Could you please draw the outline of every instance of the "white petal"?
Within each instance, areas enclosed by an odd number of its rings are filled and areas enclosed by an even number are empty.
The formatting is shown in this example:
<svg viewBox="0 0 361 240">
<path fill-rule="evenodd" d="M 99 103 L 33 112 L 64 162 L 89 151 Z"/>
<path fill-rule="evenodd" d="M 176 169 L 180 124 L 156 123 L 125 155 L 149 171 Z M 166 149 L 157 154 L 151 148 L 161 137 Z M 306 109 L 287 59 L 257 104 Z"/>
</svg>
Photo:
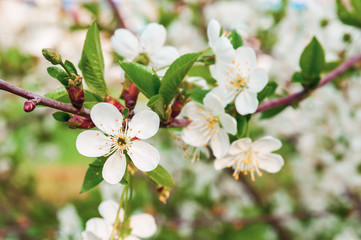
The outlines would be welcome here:
<svg viewBox="0 0 361 240">
<path fill-rule="evenodd" d="M 229 155 L 227 156 L 226 156 L 222 158 L 217 158 L 214 162 L 214 166 L 216 170 L 219 170 L 230 166 L 233 165 L 235 158 L 235 156 L 231 156 Z"/>
<path fill-rule="evenodd" d="M 218 21 L 212 18 L 208 25 L 207 30 L 207 34 L 209 42 L 208 43 L 211 48 L 213 48 L 215 47 L 215 43 L 216 41 L 220 36 L 221 27 Z"/>
<path fill-rule="evenodd" d="M 147 53 L 151 55 L 155 54 L 159 49 L 163 46 L 166 39 L 166 29 L 161 25 L 157 23 L 149 23 L 143 32 L 141 36 L 141 46 L 143 50 Z"/>
<path fill-rule="evenodd" d="M 218 158 L 222 157 L 223 156 L 228 152 L 230 145 L 229 137 L 228 136 L 226 132 L 222 129 L 218 129 L 218 134 L 217 132 L 212 136 L 210 144 L 212 150 L 215 157 Z"/>
<path fill-rule="evenodd" d="M 250 68 L 252 71 L 256 65 L 256 56 L 255 52 L 252 48 L 243 46 L 236 49 L 237 59 L 241 65 L 247 65 L 247 68 Z"/>
<path fill-rule="evenodd" d="M 237 123 L 236 119 L 231 116 L 231 115 L 224 113 L 219 115 L 220 122 L 222 126 L 222 127 L 226 132 L 231 134 L 234 135 L 237 133 Z"/>
<path fill-rule="evenodd" d="M 268 172 L 273 173 L 277 172 L 281 169 L 284 164 L 284 161 L 281 155 L 277 154 L 273 154 L 272 153 L 268 154 L 260 154 L 259 159 L 259 168 L 260 168 Z"/>
<path fill-rule="evenodd" d="M 157 166 L 158 165 L 160 160 L 160 156 L 159 152 L 156 148 L 149 144 L 145 142 L 141 141 L 134 141 L 129 149 L 128 154 L 130 158 L 131 158 L 135 166 L 140 170 L 145 172 L 154 170 Z"/>
<path fill-rule="evenodd" d="M 183 129 L 181 133 L 181 137 L 183 141 L 187 144 L 192 146 L 199 147 L 206 146 L 211 137 L 210 133 L 209 135 L 210 130 L 209 129 L 208 131 L 206 127 L 200 127 L 203 126 L 203 122 L 196 121 L 189 124 L 192 126 L 189 126 Z M 192 127 L 195 122 L 198 126 Z"/>
<path fill-rule="evenodd" d="M 232 62 L 236 55 L 236 53 L 229 39 L 225 37 L 221 37 L 216 40 L 215 47 L 214 51 L 216 56 L 216 61 Z"/>
<path fill-rule="evenodd" d="M 252 147 L 252 140 L 249 138 L 244 138 L 237 140 L 232 143 L 230 148 L 229 150 L 229 154 L 233 155 L 237 155 L 248 150 Z"/>
<path fill-rule="evenodd" d="M 248 85 L 249 86 L 249 90 L 253 92 L 260 92 L 266 85 L 268 81 L 268 77 L 267 73 L 264 69 L 260 68 L 255 68 L 251 73 L 249 77 L 249 81 L 250 81 Z"/>
<path fill-rule="evenodd" d="M 157 132 L 159 128 L 160 120 L 158 115 L 154 112 L 150 110 L 142 110 L 134 115 L 134 116 L 129 123 L 129 135 L 131 138 L 136 137 L 142 139 L 147 139 L 155 135 Z"/>
<path fill-rule="evenodd" d="M 126 240 L 142 240 L 137 237 L 133 236 L 129 235 L 131 236 L 127 236 L 127 237 L 123 239 Z"/>
<path fill-rule="evenodd" d="M 114 51 L 115 49 L 115 52 L 124 57 L 128 58 L 132 58 L 136 57 L 139 53 L 139 42 L 135 35 L 129 31 L 125 29 L 118 29 L 113 33 L 115 34 L 111 37 L 111 41 Z"/>
<path fill-rule="evenodd" d="M 92 233 L 96 236 L 102 239 L 106 239 L 109 233 L 109 229 L 107 223 L 101 218 L 92 218 L 86 222 L 86 229 L 87 233 L 88 231 Z"/>
<path fill-rule="evenodd" d="M 236 91 L 235 89 L 226 89 L 219 86 L 214 88 L 209 92 L 217 96 L 221 102 L 224 107 L 226 106 L 234 100 Z"/>
<path fill-rule="evenodd" d="M 123 119 L 122 115 L 119 111 L 114 105 L 107 103 L 97 103 L 91 110 L 91 114 L 90 112 L 91 118 L 92 120 L 97 127 L 104 132 L 111 135 L 114 134 L 118 133 L 118 132 L 122 125 L 122 119 Z"/>
<path fill-rule="evenodd" d="M 271 136 L 267 136 L 259 139 L 253 143 L 252 148 L 254 151 L 264 153 L 269 153 L 276 150 L 280 149 L 282 145 L 282 142 L 279 140 Z"/>
<path fill-rule="evenodd" d="M 181 114 L 182 112 L 182 115 L 186 116 L 191 119 L 195 119 L 194 120 L 198 119 L 200 115 L 199 116 L 199 111 L 200 109 L 205 110 L 203 106 L 198 103 L 191 101 L 192 102 L 188 102 L 183 108 Z"/>
<path fill-rule="evenodd" d="M 114 223 L 116 219 L 117 213 L 119 206 L 119 204 L 113 200 L 105 200 L 99 205 L 98 209 L 100 214 L 106 222 L 109 225 L 115 224 Z M 121 209 L 121 210 L 125 211 L 122 209 Z"/>
<path fill-rule="evenodd" d="M 111 144 L 112 143 L 110 138 L 104 135 L 101 131 L 93 130 L 88 130 L 81 132 L 78 136 L 76 142 L 76 147 L 79 153 L 85 156 L 90 157 L 97 157 L 102 156 L 110 152 Z"/>
<path fill-rule="evenodd" d="M 130 226 L 132 229 L 131 235 L 134 235 L 141 238 L 146 238 L 150 237 L 156 233 L 157 228 L 154 217 L 152 215 L 146 214 L 137 214 L 132 216 L 131 217 L 130 222 Z"/>
<path fill-rule="evenodd" d="M 103 177 L 105 181 L 111 184 L 118 184 L 123 177 L 126 169 L 126 159 L 124 154 L 120 154 L 120 152 L 115 152 L 107 159 L 103 167 L 102 174 Z"/>
<path fill-rule="evenodd" d="M 158 68 L 163 67 L 169 65 L 175 60 L 179 57 L 179 53 L 176 48 L 169 46 L 164 46 L 155 53 L 154 54 L 150 56 L 150 60 L 153 65 L 154 68 Z"/>
<path fill-rule="evenodd" d="M 258 105 L 257 93 L 255 93 L 247 91 L 243 91 L 236 97 L 235 104 L 237 112 L 243 115 L 254 113 L 257 109 Z"/>
<path fill-rule="evenodd" d="M 211 93 L 208 93 L 204 98 L 203 100 L 204 106 L 210 110 L 214 115 L 214 116 L 225 113 L 224 112 L 224 108 L 219 98 L 215 95 Z"/>
<path fill-rule="evenodd" d="M 93 233 L 89 231 L 83 231 L 82 234 L 83 240 L 101 240 L 103 239 L 97 236 Z"/>
</svg>

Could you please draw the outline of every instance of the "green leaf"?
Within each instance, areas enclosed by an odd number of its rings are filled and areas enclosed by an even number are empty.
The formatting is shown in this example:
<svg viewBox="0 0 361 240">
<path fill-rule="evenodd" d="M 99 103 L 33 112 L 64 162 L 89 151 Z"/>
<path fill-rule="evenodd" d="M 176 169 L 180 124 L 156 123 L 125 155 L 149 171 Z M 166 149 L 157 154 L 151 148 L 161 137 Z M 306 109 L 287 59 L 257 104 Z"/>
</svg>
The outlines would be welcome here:
<svg viewBox="0 0 361 240">
<path fill-rule="evenodd" d="M 71 103 L 71 102 L 69 98 L 68 93 L 65 88 L 59 88 L 49 92 L 44 95 L 46 97 L 55 100 L 65 103 Z M 95 103 L 103 101 L 103 98 L 98 95 L 87 90 L 84 90 L 85 103 L 89 104 L 90 103 Z"/>
<path fill-rule="evenodd" d="M 304 83 L 306 80 L 301 72 L 295 72 L 292 77 L 291 82 L 296 83 Z"/>
<path fill-rule="evenodd" d="M 311 41 L 306 47 L 303 52 L 300 59 L 300 66 L 302 70 L 302 74 L 307 78 L 314 79 L 318 77 L 323 69 L 325 64 L 325 58 L 324 51 L 321 45 L 318 41 L 317 38 L 313 37 Z"/>
<path fill-rule="evenodd" d="M 129 109 L 126 107 L 124 107 L 123 112 L 123 118 L 126 119 L 128 117 L 129 113 Z"/>
<path fill-rule="evenodd" d="M 59 80 L 60 83 L 66 87 L 68 86 L 68 81 L 70 78 L 68 74 L 60 68 L 53 66 L 47 68 L 47 71 L 50 76 L 58 80 Z"/>
<path fill-rule="evenodd" d="M 209 85 L 210 83 L 213 87 L 216 83 L 216 81 L 212 76 L 209 69 L 209 66 L 201 65 L 193 65 L 187 74 L 188 76 L 195 77 L 200 77 L 206 80 Z"/>
<path fill-rule="evenodd" d="M 68 113 L 62 112 L 57 112 L 52 115 L 53 116 L 55 120 L 62 122 L 67 122 L 71 117 Z"/>
<path fill-rule="evenodd" d="M 68 72 L 72 73 L 76 75 L 78 75 L 77 72 L 76 68 L 73 63 L 67 60 L 66 60 L 64 64 L 64 66 Z"/>
<path fill-rule="evenodd" d="M 93 91 L 102 96 L 107 95 L 107 89 L 106 84 L 104 80 L 104 61 L 100 41 L 98 28 L 95 21 L 94 21 L 90 27 L 87 33 L 82 53 L 82 56 L 78 66 L 81 70 L 83 74 L 84 79 L 88 87 Z"/>
<path fill-rule="evenodd" d="M 159 164 L 155 170 L 149 172 L 145 172 L 145 173 L 152 181 L 156 183 L 156 185 L 165 186 L 163 187 L 172 188 L 174 185 L 174 181 L 170 174 Z"/>
<path fill-rule="evenodd" d="M 147 67 L 143 65 L 137 63 L 122 61 L 118 61 L 119 64 L 122 68 L 129 78 L 138 88 L 148 99 L 157 94 L 160 86 L 160 80 L 157 75 L 156 75 Z"/>
<path fill-rule="evenodd" d="M 272 96 L 275 92 L 277 88 L 278 84 L 275 82 L 269 82 L 262 91 L 257 94 L 257 99 L 258 97 L 259 104 L 263 102 L 265 98 Z"/>
<path fill-rule="evenodd" d="M 231 35 L 230 33 L 229 38 L 234 49 L 236 49 L 241 46 L 243 45 L 243 41 L 241 36 L 240 36 L 236 30 L 237 29 L 233 29 Z"/>
<path fill-rule="evenodd" d="M 162 96 L 166 105 L 168 105 L 172 100 L 177 93 L 177 90 L 181 83 L 191 67 L 192 67 L 194 63 L 201 54 L 202 53 L 190 53 L 181 56 L 172 63 L 167 71 L 164 76 L 160 87 L 159 92 Z"/>
<path fill-rule="evenodd" d="M 163 119 L 164 117 L 164 107 L 165 109 L 164 101 L 161 95 L 158 94 L 151 97 L 147 104 L 148 108 L 149 107 L 155 112 L 159 115 L 160 119 Z"/>
<path fill-rule="evenodd" d="M 243 116 L 237 115 L 236 119 L 237 121 L 237 135 L 236 135 L 238 139 L 247 137 L 248 131 L 248 120 L 247 116 Z"/>
<path fill-rule="evenodd" d="M 265 119 L 273 117 L 283 111 L 287 106 L 278 106 L 280 107 L 276 107 L 262 112 L 261 117 L 261 119 Z"/>
<path fill-rule="evenodd" d="M 102 172 L 103 166 L 107 158 L 105 157 L 98 157 L 90 164 L 87 170 L 80 193 L 86 192 L 87 191 L 98 185 L 98 184 L 102 182 L 103 178 L 102 176 Z"/>
<path fill-rule="evenodd" d="M 189 95 L 191 99 L 202 104 L 203 104 L 203 100 L 206 94 L 210 92 L 210 90 L 193 89 L 186 91 L 187 95 Z"/>
<path fill-rule="evenodd" d="M 345 24 L 361 28 L 361 14 L 360 16 L 361 8 L 361 1 L 359 0 L 352 0 L 351 2 L 353 7 L 353 11 L 349 11 L 343 4 L 341 0 L 337 0 L 337 13 L 340 20 Z"/>
</svg>

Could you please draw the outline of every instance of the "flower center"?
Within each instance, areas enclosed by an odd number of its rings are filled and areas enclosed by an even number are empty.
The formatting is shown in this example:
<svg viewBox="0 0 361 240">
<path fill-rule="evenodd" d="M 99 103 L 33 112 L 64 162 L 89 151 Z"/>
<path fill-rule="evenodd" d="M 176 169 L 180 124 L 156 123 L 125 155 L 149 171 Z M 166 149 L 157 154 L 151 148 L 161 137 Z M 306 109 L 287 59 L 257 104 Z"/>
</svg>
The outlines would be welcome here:
<svg viewBox="0 0 361 240">
<path fill-rule="evenodd" d="M 209 117 L 207 120 L 208 122 L 207 126 L 207 130 L 212 129 L 214 129 L 216 124 L 220 121 L 219 120 L 217 117 L 211 117 L 213 116 Z"/>
<path fill-rule="evenodd" d="M 255 171 L 260 178 L 262 175 L 262 173 L 259 169 L 259 161 L 258 156 L 257 158 L 258 153 L 253 151 L 251 148 L 240 155 L 237 156 L 234 161 L 234 165 L 235 170 L 233 174 L 233 177 L 237 180 L 239 179 L 239 175 L 242 171 L 244 175 L 248 175 L 250 172 L 252 181 L 255 181 Z"/>
</svg>

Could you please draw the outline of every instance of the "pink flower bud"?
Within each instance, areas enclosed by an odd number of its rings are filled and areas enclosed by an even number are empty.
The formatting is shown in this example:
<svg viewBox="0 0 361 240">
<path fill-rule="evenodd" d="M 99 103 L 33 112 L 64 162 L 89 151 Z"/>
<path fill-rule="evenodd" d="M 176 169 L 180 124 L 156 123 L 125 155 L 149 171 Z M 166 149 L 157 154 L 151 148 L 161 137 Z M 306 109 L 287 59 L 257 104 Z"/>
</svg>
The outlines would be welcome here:
<svg viewBox="0 0 361 240">
<path fill-rule="evenodd" d="M 29 100 L 25 102 L 24 105 L 24 111 L 26 112 L 30 112 L 34 110 L 36 106 L 36 102 L 33 100 Z"/>
</svg>

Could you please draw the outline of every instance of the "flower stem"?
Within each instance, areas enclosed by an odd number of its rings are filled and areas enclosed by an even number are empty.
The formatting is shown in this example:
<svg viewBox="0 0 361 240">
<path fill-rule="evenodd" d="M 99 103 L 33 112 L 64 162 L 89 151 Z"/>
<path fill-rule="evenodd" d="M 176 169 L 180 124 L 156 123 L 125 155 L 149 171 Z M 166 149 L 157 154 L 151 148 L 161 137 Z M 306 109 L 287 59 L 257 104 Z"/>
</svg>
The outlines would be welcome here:
<svg viewBox="0 0 361 240">
<path fill-rule="evenodd" d="M 119 214 L 123 204 L 124 198 L 124 196 L 128 190 L 128 185 L 125 185 L 125 187 L 123 189 L 119 203 L 119 206 L 117 212 L 116 217 L 111 234 L 110 239 L 111 240 L 115 240 L 115 237 L 116 229 L 120 221 L 119 218 Z"/>
</svg>

